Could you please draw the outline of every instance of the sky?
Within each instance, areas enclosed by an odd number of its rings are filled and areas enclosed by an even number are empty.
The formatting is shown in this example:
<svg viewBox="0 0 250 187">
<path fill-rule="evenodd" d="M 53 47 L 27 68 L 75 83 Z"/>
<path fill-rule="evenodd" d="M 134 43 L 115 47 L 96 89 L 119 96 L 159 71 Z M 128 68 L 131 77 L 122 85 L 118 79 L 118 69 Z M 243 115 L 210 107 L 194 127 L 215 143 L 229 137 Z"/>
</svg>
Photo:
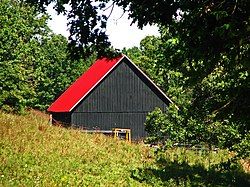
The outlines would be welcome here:
<svg viewBox="0 0 250 187">
<path fill-rule="evenodd" d="M 129 48 L 135 46 L 139 47 L 140 43 L 140 41 L 144 38 L 149 35 L 159 35 L 158 28 L 155 26 L 149 26 L 149 25 L 144 27 L 143 30 L 138 29 L 136 24 L 130 25 L 132 21 L 128 19 L 128 14 L 124 14 L 122 17 L 123 11 L 118 6 L 114 7 L 113 11 L 108 21 L 107 28 L 107 34 L 109 35 L 109 39 L 113 47 L 119 49 L 123 49 L 124 47 Z M 57 13 L 53 10 L 53 6 L 49 6 L 48 8 L 48 12 L 51 16 L 52 20 L 49 21 L 49 27 L 57 34 L 61 34 L 67 37 L 69 36 L 69 32 L 67 30 L 67 20 L 65 16 L 61 15 L 57 15 Z"/>
</svg>

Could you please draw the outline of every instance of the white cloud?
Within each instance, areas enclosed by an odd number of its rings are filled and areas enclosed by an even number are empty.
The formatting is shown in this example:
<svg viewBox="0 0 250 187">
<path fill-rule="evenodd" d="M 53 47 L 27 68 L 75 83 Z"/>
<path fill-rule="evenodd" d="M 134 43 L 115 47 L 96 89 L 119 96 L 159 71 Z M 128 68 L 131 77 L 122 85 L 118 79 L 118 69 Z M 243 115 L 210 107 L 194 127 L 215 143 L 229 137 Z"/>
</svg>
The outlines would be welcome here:
<svg viewBox="0 0 250 187">
<path fill-rule="evenodd" d="M 108 21 L 107 28 L 107 33 L 112 44 L 115 48 L 121 49 L 125 47 L 128 48 L 135 46 L 139 46 L 141 40 L 145 37 L 149 35 L 159 35 L 158 28 L 155 26 L 145 26 L 142 30 L 138 29 L 136 24 L 130 25 L 132 20 L 128 20 L 128 14 L 124 14 L 121 18 L 122 13 L 124 12 L 118 7 L 114 7 L 114 9 Z M 57 13 L 53 10 L 53 6 L 50 5 L 48 8 L 48 12 L 51 16 L 52 18 L 53 19 L 48 22 L 50 28 L 57 34 L 61 34 L 67 37 L 69 36 L 69 32 L 67 30 L 67 20 L 65 16 L 61 15 L 57 15 Z"/>
<path fill-rule="evenodd" d="M 51 6 L 48 6 L 48 10 L 47 11 L 49 15 L 50 13 L 52 20 L 49 20 L 48 24 L 51 29 L 52 29 L 54 33 L 59 34 L 61 34 L 65 36 L 66 37 L 70 36 L 69 35 L 69 33 L 67 27 L 67 20 L 66 16 L 61 15 L 63 14 L 57 15 L 57 14 L 55 10 L 53 9 L 53 5 L 49 5 Z"/>
<path fill-rule="evenodd" d="M 149 25 L 143 28 L 143 30 L 138 29 L 136 24 L 131 25 L 132 20 L 128 20 L 128 15 L 126 12 L 120 19 L 120 17 L 123 13 L 123 12 L 119 7 L 115 7 L 107 25 L 107 33 L 112 44 L 115 48 L 121 49 L 124 47 L 128 48 L 131 47 L 135 46 L 139 46 L 141 40 L 145 37 L 149 35 L 159 35 L 158 28 L 159 27 L 153 26 L 149 26 Z"/>
</svg>

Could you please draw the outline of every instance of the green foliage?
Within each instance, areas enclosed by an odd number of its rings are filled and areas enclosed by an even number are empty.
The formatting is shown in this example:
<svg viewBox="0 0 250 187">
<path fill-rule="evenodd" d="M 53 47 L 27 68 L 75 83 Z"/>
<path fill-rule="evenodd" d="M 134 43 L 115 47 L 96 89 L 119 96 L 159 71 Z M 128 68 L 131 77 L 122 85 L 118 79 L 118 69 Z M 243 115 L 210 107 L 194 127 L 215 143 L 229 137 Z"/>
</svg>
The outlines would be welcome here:
<svg viewBox="0 0 250 187">
<path fill-rule="evenodd" d="M 249 158 L 250 152 L 250 133 L 248 132 L 245 137 L 246 138 L 242 139 L 240 143 L 235 145 L 234 144 L 234 149 L 236 150 L 239 155 L 240 156 L 238 157 Z"/>
<path fill-rule="evenodd" d="M 168 116 L 165 114 L 159 109 L 157 109 L 149 114 L 147 117 L 145 125 L 145 130 L 148 132 L 149 136 L 147 139 L 148 143 L 155 143 L 160 142 L 165 146 L 170 147 L 174 145 L 172 144 L 179 143 L 185 143 L 185 139 L 186 131 L 185 126 L 183 126 L 183 118 L 179 115 L 178 114 L 178 109 L 174 106 L 176 105 L 171 105 L 168 110 Z"/>
<path fill-rule="evenodd" d="M 47 32 L 47 27 L 45 26 L 46 16 L 39 16 L 35 12 L 33 8 L 26 6 L 20 6 L 19 2 L 7 0 L 3 0 L 0 4 L 0 23 L 1 27 L 0 32 L 0 68 L 1 66 L 0 75 L 1 82 L 0 85 L 1 92 L 0 99 L 0 106 L 6 108 L 12 107 L 16 110 L 21 111 L 30 103 L 31 99 L 35 95 L 34 88 L 31 84 L 34 78 L 33 75 L 33 68 L 35 56 L 37 49 L 38 41 L 36 37 L 43 34 Z"/>
<path fill-rule="evenodd" d="M 174 102 L 176 106 L 170 106 L 166 114 L 162 113 L 161 111 L 157 110 L 149 114 L 146 123 L 146 129 L 149 135 L 148 142 L 161 142 L 163 146 L 172 146 L 177 143 L 192 144 L 205 144 L 210 147 L 213 146 L 223 148 L 228 148 L 235 151 L 238 144 L 244 139 L 249 131 L 249 121 L 250 117 L 248 112 L 249 106 L 249 97 L 247 97 L 249 90 L 249 74 L 247 69 L 241 64 L 235 64 L 234 68 L 229 68 L 230 60 L 226 55 L 222 55 L 220 60 L 214 68 L 207 69 L 205 61 L 200 59 L 196 62 L 193 58 L 190 62 L 186 55 L 186 48 L 179 42 L 180 38 L 171 36 L 168 29 L 162 28 L 162 37 L 146 37 L 141 43 L 141 47 L 135 51 L 128 48 L 127 53 L 132 59 L 137 59 L 135 62 L 161 87 Z M 239 152 L 243 151 L 239 149 Z"/>
<path fill-rule="evenodd" d="M 18 1 L 5 0 L 0 2 L 0 22 L 1 27 L 0 32 L 0 77 L 1 81 L 0 86 L 0 108 L 1 108 L 7 111 L 24 112 L 24 108 L 31 107 L 46 110 L 49 105 L 56 98 L 92 63 L 93 56 L 85 61 L 80 60 L 76 61 L 70 59 L 67 49 L 67 42 L 66 38 L 60 35 L 55 35 L 48 29 L 47 24 L 48 16 L 44 14 L 40 14 L 32 7 Z"/>
<path fill-rule="evenodd" d="M 67 16 L 70 34 L 69 39 L 69 48 L 71 53 L 71 57 L 75 59 L 86 58 L 90 57 L 94 53 L 96 53 L 98 57 L 105 56 L 116 56 L 118 53 L 118 51 L 110 47 L 110 43 L 108 37 L 106 33 L 106 29 L 108 17 L 106 14 L 101 14 L 109 7 L 107 0 L 92 2 L 94 1 L 86 0 L 81 1 L 75 0 L 38 0 L 24 0 L 27 2 L 37 7 L 37 10 L 40 10 L 41 12 L 45 12 L 47 7 L 50 3 L 55 3 L 54 7 L 58 13 L 62 13 Z M 67 11 L 65 8 L 65 5 L 71 6 L 71 9 Z"/>
<path fill-rule="evenodd" d="M 25 0 L 35 5 L 41 10 L 45 12 L 47 4 L 55 3 L 55 9 L 60 13 L 64 13 L 67 15 L 70 27 L 71 37 L 71 44 L 81 50 L 87 55 L 91 50 L 96 50 L 100 56 L 108 52 L 110 44 L 106 31 L 107 22 L 109 17 L 107 15 L 111 14 L 115 4 L 116 5 L 129 12 L 129 16 L 132 20 L 132 23 L 137 23 L 139 29 L 148 24 L 157 24 L 165 27 L 169 27 L 172 34 L 179 36 L 188 59 L 207 59 L 204 64 L 208 67 L 214 66 L 221 54 L 228 54 L 231 60 L 241 61 L 249 67 L 248 61 L 249 53 L 249 5 L 248 0 L 218 1 L 207 0 L 193 1 L 189 0 L 185 1 L 175 0 L 160 0 L 147 2 L 136 0 L 115 0 L 111 1 L 103 0 L 99 0 L 94 2 L 89 0 Z M 66 11 L 65 4 L 72 6 L 70 10 Z"/>
<path fill-rule="evenodd" d="M 46 110 L 49 105 L 78 77 L 90 66 L 92 62 L 94 57 L 92 57 L 84 61 L 80 60 L 76 61 L 69 58 L 69 54 L 67 50 L 67 42 L 66 38 L 60 35 L 56 35 L 52 34 L 45 38 L 44 39 L 40 47 L 41 53 L 43 54 L 37 61 L 35 65 L 34 76 L 35 74 L 35 90 L 36 94 L 32 103 L 32 108 L 37 108 L 42 110 Z"/>
</svg>

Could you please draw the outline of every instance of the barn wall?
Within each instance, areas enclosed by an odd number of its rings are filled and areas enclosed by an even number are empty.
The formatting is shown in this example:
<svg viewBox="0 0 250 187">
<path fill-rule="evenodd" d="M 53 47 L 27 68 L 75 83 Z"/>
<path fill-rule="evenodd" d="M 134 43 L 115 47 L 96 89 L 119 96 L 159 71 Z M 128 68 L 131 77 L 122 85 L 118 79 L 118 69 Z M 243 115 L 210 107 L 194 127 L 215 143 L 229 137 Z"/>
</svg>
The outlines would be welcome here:
<svg viewBox="0 0 250 187">
<path fill-rule="evenodd" d="M 52 112 L 53 123 L 57 123 L 57 122 L 61 123 L 66 126 L 70 126 L 71 122 L 71 114 L 67 112 L 54 112 L 53 114 Z"/>
<path fill-rule="evenodd" d="M 163 109 L 167 106 L 142 80 L 142 77 L 138 77 L 126 63 L 121 63 L 114 71 L 83 100 L 76 108 L 75 112 L 148 112 L 153 110 L 157 106 Z"/>
<path fill-rule="evenodd" d="M 163 100 L 164 98 L 160 95 L 156 95 L 157 92 L 153 86 L 142 76 L 138 73 L 134 67 L 129 64 L 126 60 L 123 60 L 99 85 L 82 101 L 77 105 L 72 113 L 72 122 L 74 125 L 78 125 L 89 128 L 98 127 L 104 130 L 109 130 L 114 127 L 127 128 L 132 128 L 132 139 L 145 136 L 144 124 L 147 113 L 155 109 L 155 107 L 159 107 L 164 110 L 167 108 L 168 101 Z"/>
<path fill-rule="evenodd" d="M 74 113 L 73 112 L 72 117 L 76 122 L 80 122 L 80 124 L 74 126 L 90 130 L 96 129 L 105 130 L 111 130 L 116 127 L 119 128 L 130 128 L 132 133 L 132 138 L 135 139 L 140 139 L 141 137 L 145 137 L 146 135 L 144 124 L 146 117 L 147 113 Z"/>
</svg>

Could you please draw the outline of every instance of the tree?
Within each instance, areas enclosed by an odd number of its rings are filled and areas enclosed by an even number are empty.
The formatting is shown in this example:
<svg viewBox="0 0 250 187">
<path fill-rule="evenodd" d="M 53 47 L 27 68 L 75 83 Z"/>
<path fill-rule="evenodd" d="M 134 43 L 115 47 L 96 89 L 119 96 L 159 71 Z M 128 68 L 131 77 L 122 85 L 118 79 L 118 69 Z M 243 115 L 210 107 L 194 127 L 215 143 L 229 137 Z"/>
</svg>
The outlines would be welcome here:
<svg viewBox="0 0 250 187">
<path fill-rule="evenodd" d="M 142 67 L 147 67 L 145 70 L 149 75 L 159 86 L 165 90 L 168 95 L 175 103 L 179 107 L 179 111 L 176 106 L 170 106 L 166 115 L 157 109 L 147 117 L 146 128 L 149 134 L 149 142 L 161 142 L 170 146 L 177 143 L 190 144 L 202 144 L 235 150 L 239 151 L 239 156 L 246 156 L 247 152 L 242 150 L 239 144 L 246 145 L 249 143 L 249 132 L 248 128 L 249 120 L 249 115 L 247 114 L 249 103 L 248 99 L 244 98 L 245 104 L 241 104 L 240 106 L 230 103 L 232 99 L 236 102 L 241 102 L 231 95 L 233 89 L 248 89 L 248 82 L 247 71 L 243 68 L 236 68 L 230 71 L 221 71 L 225 68 L 221 60 L 210 74 L 206 75 L 203 79 L 196 79 L 200 74 L 202 62 L 197 63 L 193 60 L 191 67 L 187 65 L 188 61 L 183 54 L 185 49 L 180 44 L 178 38 L 174 38 L 170 36 L 167 29 L 162 29 L 162 37 L 147 37 L 141 42 L 141 46 L 138 52 L 127 50 L 131 58 L 137 58 L 137 64 Z M 224 106 L 218 110 L 216 108 L 220 105 Z M 184 64 L 177 64 L 180 59 Z M 235 75 L 241 75 L 241 77 L 235 77 Z M 225 107 L 222 103 L 228 103 Z M 136 53 L 136 57 L 132 56 Z"/>
<path fill-rule="evenodd" d="M 4 0 L 0 2 L 0 59 L 0 77 L 1 81 L 0 86 L 0 108 L 9 111 L 13 111 L 21 113 L 28 107 L 36 108 L 42 110 L 46 110 L 53 100 L 61 94 L 90 64 L 93 58 L 85 61 L 80 60 L 76 61 L 69 58 L 69 54 L 67 50 L 67 46 L 68 42 L 66 38 L 60 35 L 56 35 L 51 32 L 47 25 L 48 17 L 46 14 L 40 14 L 32 7 L 18 1 Z"/>
<path fill-rule="evenodd" d="M 40 54 L 44 54 L 36 57 L 36 63 L 34 67 L 35 85 L 35 96 L 31 107 L 36 108 L 43 110 L 46 110 L 51 103 L 58 97 L 59 97 L 66 88 L 90 66 L 93 61 L 94 56 L 84 61 L 82 60 L 71 60 L 69 57 L 69 53 L 67 49 L 67 40 L 64 36 L 60 35 L 50 34 L 42 40 L 40 47 Z"/>
<path fill-rule="evenodd" d="M 47 33 L 48 29 L 45 24 L 46 20 L 46 16 L 39 16 L 32 7 L 20 5 L 18 1 L 3 0 L 0 4 L 0 13 L 1 11 L 0 20 L 0 68 L 1 66 L 0 75 L 1 82 L 0 85 L 1 90 L 0 99 L 0 104 L 1 108 L 6 108 L 13 107 L 17 111 L 21 111 L 28 105 L 29 105 L 35 93 L 35 89 L 33 84 L 34 80 L 33 70 L 35 58 L 35 54 L 39 51 L 38 47 L 39 43 L 39 37 Z"/>
</svg>

